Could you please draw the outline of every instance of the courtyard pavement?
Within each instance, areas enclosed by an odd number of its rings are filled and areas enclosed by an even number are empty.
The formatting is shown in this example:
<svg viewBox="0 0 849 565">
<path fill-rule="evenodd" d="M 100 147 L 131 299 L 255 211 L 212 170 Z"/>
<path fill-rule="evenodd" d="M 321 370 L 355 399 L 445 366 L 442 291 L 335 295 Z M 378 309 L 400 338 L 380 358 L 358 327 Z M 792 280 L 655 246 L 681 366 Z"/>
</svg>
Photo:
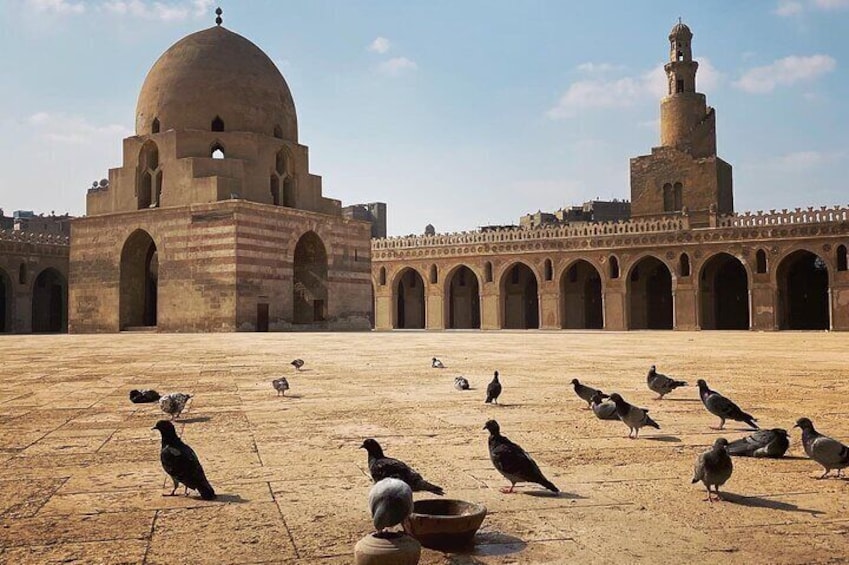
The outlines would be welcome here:
<svg viewBox="0 0 849 565">
<path fill-rule="evenodd" d="M 139 333 L 113 335 L 3 336 L 0 340 L 3 372 L 0 397 L 0 561 L 7 563 L 351 563 L 354 543 L 372 529 L 365 501 L 371 484 L 362 439 L 376 437 L 388 455 L 405 460 L 453 498 L 483 503 L 490 510 L 471 554 L 423 552 L 422 563 L 837 563 L 849 561 L 849 480 L 816 480 L 823 470 L 804 456 L 795 419 L 807 415 L 820 431 L 848 443 L 849 333 L 651 332 L 396 332 L 392 333 L 175 335 Z M 695 457 L 718 437 L 742 438 L 745 426 L 731 421 L 724 432 L 709 429 L 719 421 L 703 409 L 694 384 L 699 377 L 755 415 L 762 426 L 791 429 L 790 457 L 780 460 L 735 459 L 735 472 L 725 488 L 730 501 L 710 504 L 701 485 L 690 485 Z M 163 416 L 157 405 L 133 405 L 127 398 L 132 387 L 195 395 L 177 424 L 178 433 L 195 449 L 219 498 L 211 503 L 192 496 L 162 497 L 171 487 L 159 463 L 159 435 L 150 427 Z M 497 489 L 508 484 L 489 463 L 484 422 L 492 417 L 500 421 L 502 433 L 531 452 L 545 474 L 563 491 L 560 497 L 544 496 L 536 485 L 520 485 L 516 494 L 504 495 Z M 575 377 L 649 409 L 662 430 L 644 429 L 639 440 L 629 440 L 623 423 L 598 421 L 574 395 L 568 382 Z M 692 383 L 657 402 L 645 385 L 645 371 L 655 362 L 659 371 Z M 484 405 L 485 387 L 497 368 L 504 387 L 500 406 Z M 269 382 L 282 374 L 292 385 L 287 397 L 277 397 Z M 455 375 L 467 376 L 474 389 L 462 393 L 452 387 Z M 288 364 L 295 356 L 307 361 L 300 373 Z M 431 356 L 442 358 L 446 369 L 430 369 Z"/>
</svg>

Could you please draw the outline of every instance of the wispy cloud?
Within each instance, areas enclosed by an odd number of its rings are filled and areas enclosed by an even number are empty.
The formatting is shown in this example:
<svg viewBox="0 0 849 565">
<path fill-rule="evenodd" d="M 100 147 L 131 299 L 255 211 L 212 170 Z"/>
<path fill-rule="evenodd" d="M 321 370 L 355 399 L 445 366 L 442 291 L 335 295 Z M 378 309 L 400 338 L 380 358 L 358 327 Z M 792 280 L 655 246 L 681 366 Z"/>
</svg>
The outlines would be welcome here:
<svg viewBox="0 0 849 565">
<path fill-rule="evenodd" d="M 180 2 L 170 3 L 155 1 L 133 0 L 108 0 L 101 3 L 99 7 L 102 11 L 119 16 L 165 21 L 181 21 L 193 17 L 204 17 L 213 5 L 213 0 L 189 0 Z"/>
<path fill-rule="evenodd" d="M 629 107 L 641 102 L 659 98 L 667 94 L 667 78 L 662 64 L 637 76 L 631 76 L 614 79 L 585 79 L 572 83 L 553 108 L 548 110 L 547 114 L 550 119 L 565 119 L 574 117 L 583 110 L 606 108 L 618 108 Z M 701 58 L 699 62 L 699 69 L 697 77 L 698 88 L 702 91 L 711 91 L 717 87 L 722 77 L 721 73 L 713 66 L 708 58 Z M 579 70 L 594 72 L 598 69 L 616 69 L 615 65 L 586 63 L 579 66 Z"/>
<path fill-rule="evenodd" d="M 773 13 L 781 17 L 791 17 L 798 16 L 806 12 L 831 12 L 840 10 L 849 9 L 849 0 L 780 0 L 773 12 Z"/>
<path fill-rule="evenodd" d="M 602 63 L 586 62 L 577 66 L 577 69 L 582 72 L 593 74 L 597 74 L 622 70 L 624 67 L 620 65 L 616 65 L 609 63 L 602 62 Z"/>
<path fill-rule="evenodd" d="M 81 14 L 85 12 L 86 8 L 85 3 L 66 0 L 26 0 L 25 5 L 31 9 L 40 12 L 53 13 L 62 15 L 69 14 Z"/>
<path fill-rule="evenodd" d="M 418 67 L 414 61 L 402 56 L 403 57 L 395 57 L 381 63 L 378 67 L 380 71 L 386 74 L 396 76 L 406 72 L 416 71 Z"/>
<path fill-rule="evenodd" d="M 368 47 L 369 51 L 381 54 L 385 54 L 390 50 L 391 46 L 390 40 L 384 37 L 380 36 L 375 38 Z"/>
<path fill-rule="evenodd" d="M 117 144 L 122 139 L 134 133 L 128 128 L 120 124 L 96 125 L 79 116 L 71 116 L 63 114 L 52 114 L 45 112 L 39 112 L 27 118 L 27 123 L 36 128 L 42 138 L 53 142 L 78 145 L 97 143 L 108 139 Z"/>
<path fill-rule="evenodd" d="M 778 86 L 788 86 L 798 83 L 812 80 L 826 73 L 833 71 L 836 67 L 836 61 L 832 56 L 818 54 L 810 56 L 789 56 L 775 61 L 768 65 L 753 68 L 745 72 L 733 85 L 749 93 L 766 93 L 771 92 Z"/>
</svg>

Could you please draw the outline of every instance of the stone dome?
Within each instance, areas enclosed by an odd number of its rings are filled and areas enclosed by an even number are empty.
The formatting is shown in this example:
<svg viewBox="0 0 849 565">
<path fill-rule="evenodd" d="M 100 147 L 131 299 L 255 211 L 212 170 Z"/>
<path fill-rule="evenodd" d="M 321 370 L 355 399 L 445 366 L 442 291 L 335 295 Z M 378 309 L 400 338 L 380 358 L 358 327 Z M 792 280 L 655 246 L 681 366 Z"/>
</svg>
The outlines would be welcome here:
<svg viewBox="0 0 849 565">
<path fill-rule="evenodd" d="M 674 25 L 670 32 L 669 36 L 670 38 L 681 37 L 692 38 L 693 34 L 688 26 L 680 21 Z"/>
<path fill-rule="evenodd" d="M 184 37 L 163 53 L 147 74 L 139 95 L 136 114 L 136 135 L 151 134 L 153 130 L 188 129 L 211 130 L 213 121 L 223 123 L 223 131 L 253 132 L 297 142 L 297 117 L 292 95 L 283 76 L 268 56 L 249 40 L 218 25 Z"/>
</svg>

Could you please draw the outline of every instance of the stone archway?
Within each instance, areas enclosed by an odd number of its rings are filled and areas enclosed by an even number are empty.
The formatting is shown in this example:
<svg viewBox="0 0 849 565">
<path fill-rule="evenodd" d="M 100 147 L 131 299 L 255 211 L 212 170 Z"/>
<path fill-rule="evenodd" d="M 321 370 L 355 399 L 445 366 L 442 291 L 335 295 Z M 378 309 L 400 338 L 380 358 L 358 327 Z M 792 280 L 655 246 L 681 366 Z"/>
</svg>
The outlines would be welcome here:
<svg viewBox="0 0 849 565">
<path fill-rule="evenodd" d="M 425 301 L 424 280 L 415 269 L 407 268 L 402 271 L 398 277 L 394 289 L 395 301 L 395 329 L 425 329 Z"/>
<path fill-rule="evenodd" d="M 12 331 L 12 322 L 13 286 L 10 278 L 4 269 L 0 269 L 0 333 L 7 333 Z"/>
<path fill-rule="evenodd" d="M 468 266 L 462 265 L 449 276 L 446 281 L 447 307 L 447 329 L 480 329 L 480 285 L 476 275 Z"/>
<path fill-rule="evenodd" d="M 746 269 L 740 260 L 728 253 L 718 253 L 707 260 L 702 268 L 699 280 L 700 327 L 704 330 L 746 330 L 750 328 L 749 300 L 749 284 Z"/>
<path fill-rule="evenodd" d="M 816 254 L 805 250 L 798 250 L 785 257 L 778 266 L 777 276 L 779 318 L 779 329 L 817 330 L 830 329 L 829 273 L 826 262 Z"/>
<path fill-rule="evenodd" d="M 53 268 L 45 268 L 36 278 L 33 284 L 32 295 L 32 332 L 37 333 L 43 333 L 50 332 L 55 333 L 67 331 L 67 282 L 64 276 L 57 270 Z"/>
<path fill-rule="evenodd" d="M 139 326 L 156 327 L 158 320 L 158 257 L 157 248 L 151 236 L 143 230 L 136 230 L 127 239 L 122 250 L 120 270 L 120 329 Z"/>
<path fill-rule="evenodd" d="M 327 254 L 323 242 L 315 232 L 310 231 L 302 235 L 295 247 L 293 271 L 293 324 L 306 324 L 326 321 L 327 316 L 328 286 L 328 269 Z"/>
<path fill-rule="evenodd" d="M 628 276 L 627 285 L 630 318 L 629 329 L 673 329 L 673 311 L 672 280 L 671 273 L 667 265 L 655 257 L 647 256 L 640 260 L 631 270 Z"/>
<path fill-rule="evenodd" d="M 603 318 L 602 285 L 600 274 L 592 264 L 583 259 L 575 262 L 562 273 L 560 283 L 561 311 L 561 328 L 566 329 L 603 329 Z"/>
<path fill-rule="evenodd" d="M 533 271 L 523 263 L 515 263 L 503 273 L 500 284 L 500 294 L 502 314 L 502 329 L 539 329 L 539 310 L 538 281 Z"/>
</svg>

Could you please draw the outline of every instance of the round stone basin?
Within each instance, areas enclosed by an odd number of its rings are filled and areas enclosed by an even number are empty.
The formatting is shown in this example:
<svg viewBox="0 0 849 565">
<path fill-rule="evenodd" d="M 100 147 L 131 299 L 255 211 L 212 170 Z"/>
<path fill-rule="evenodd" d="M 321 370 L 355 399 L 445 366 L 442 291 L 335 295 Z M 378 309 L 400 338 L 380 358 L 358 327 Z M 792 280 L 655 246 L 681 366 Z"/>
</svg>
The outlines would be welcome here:
<svg viewBox="0 0 849 565">
<path fill-rule="evenodd" d="M 485 518 L 487 510 L 485 506 L 454 499 L 426 499 L 415 502 L 412 514 L 403 523 L 406 532 L 416 538 L 423 546 L 433 549 L 446 549 L 459 548 L 471 545 L 475 534 Z"/>
</svg>

